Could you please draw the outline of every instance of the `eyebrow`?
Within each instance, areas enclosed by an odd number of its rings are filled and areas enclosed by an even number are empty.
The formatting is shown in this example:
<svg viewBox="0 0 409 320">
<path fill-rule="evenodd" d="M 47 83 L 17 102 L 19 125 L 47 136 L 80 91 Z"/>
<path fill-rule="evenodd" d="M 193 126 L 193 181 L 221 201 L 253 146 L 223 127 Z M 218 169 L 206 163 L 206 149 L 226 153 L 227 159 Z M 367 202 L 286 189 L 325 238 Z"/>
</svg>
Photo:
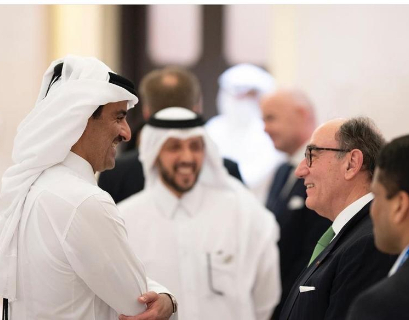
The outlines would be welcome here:
<svg viewBox="0 0 409 320">
<path fill-rule="evenodd" d="M 312 147 L 310 148 L 315 148 L 318 146 L 314 144 L 309 144 L 308 143 L 307 148 Z"/>
<path fill-rule="evenodd" d="M 127 115 L 127 111 L 123 110 L 121 110 L 117 112 L 116 115 L 117 116 L 121 116 L 119 115 L 126 116 Z"/>
</svg>

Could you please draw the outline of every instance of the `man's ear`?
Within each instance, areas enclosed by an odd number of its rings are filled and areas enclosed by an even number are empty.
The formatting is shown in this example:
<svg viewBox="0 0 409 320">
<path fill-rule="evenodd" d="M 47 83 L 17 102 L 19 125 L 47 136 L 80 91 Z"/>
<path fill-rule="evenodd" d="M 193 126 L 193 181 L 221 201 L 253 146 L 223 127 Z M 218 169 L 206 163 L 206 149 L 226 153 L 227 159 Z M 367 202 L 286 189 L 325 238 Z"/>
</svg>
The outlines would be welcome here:
<svg viewBox="0 0 409 320">
<path fill-rule="evenodd" d="M 356 176 L 361 169 L 363 164 L 363 154 L 361 150 L 357 149 L 353 149 L 345 157 L 347 161 L 346 165 L 345 174 L 345 178 L 346 180 L 350 180 L 355 176 Z"/>
<path fill-rule="evenodd" d="M 144 104 L 143 106 L 142 104 L 142 115 L 145 121 L 147 121 L 150 117 L 151 116 L 150 107 L 148 105 Z"/>
<path fill-rule="evenodd" d="M 409 217 L 409 194 L 402 190 L 396 194 L 392 200 L 393 201 L 394 201 L 392 209 L 393 213 L 392 219 L 396 224 L 400 224 L 406 220 L 407 221 Z"/>
</svg>

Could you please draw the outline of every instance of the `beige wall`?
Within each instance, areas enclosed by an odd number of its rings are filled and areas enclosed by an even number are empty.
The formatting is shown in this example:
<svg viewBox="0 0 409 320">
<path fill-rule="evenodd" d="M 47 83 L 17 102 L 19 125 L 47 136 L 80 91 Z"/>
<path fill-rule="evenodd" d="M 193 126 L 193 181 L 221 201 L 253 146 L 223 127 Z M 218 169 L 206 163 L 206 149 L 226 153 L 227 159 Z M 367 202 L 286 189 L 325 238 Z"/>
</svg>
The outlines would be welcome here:
<svg viewBox="0 0 409 320">
<path fill-rule="evenodd" d="M 83 5 L 61 5 L 57 6 L 37 5 L 0 5 L 0 39 L 1 43 L 0 62 L 0 177 L 12 163 L 11 157 L 13 141 L 18 125 L 24 117 L 34 106 L 44 72 L 52 60 L 70 53 L 88 56 L 95 56 L 107 63 L 113 70 L 117 70 L 119 65 L 118 57 L 119 53 L 118 34 L 119 30 L 117 6 Z"/>
<path fill-rule="evenodd" d="M 269 63 L 270 69 L 280 84 L 295 84 L 306 90 L 316 104 L 320 123 L 334 117 L 344 116 L 367 115 L 373 118 L 388 138 L 409 132 L 406 122 L 409 117 L 409 65 L 407 61 L 409 56 L 409 5 L 272 5 L 269 26 Z M 52 58 L 72 52 L 85 55 L 96 55 L 117 71 L 119 51 L 118 40 L 118 14 L 116 6 L 82 6 L 0 5 L 0 71 L 0 176 L 11 163 L 12 144 L 18 124 L 34 105 L 43 73 Z M 84 22 L 93 20 L 92 24 L 86 31 Z M 72 32 L 67 34 L 67 23 Z"/>
<path fill-rule="evenodd" d="M 13 141 L 17 126 L 22 119 L 32 108 L 37 97 L 42 75 L 48 64 L 48 17 L 46 7 L 42 6 L 24 6 L 0 5 L 0 39 L 1 43 L 0 60 L 0 175 L 11 163 L 11 154 Z"/>
<path fill-rule="evenodd" d="M 283 5 L 271 7 L 275 18 L 272 24 L 275 36 L 270 39 L 272 52 L 270 64 L 271 70 L 282 84 L 295 84 L 306 90 L 315 102 L 318 110 L 318 118 L 320 122 L 336 117 L 345 117 L 363 115 L 373 118 L 388 139 L 409 132 L 407 121 L 409 117 L 409 40 L 409 5 Z"/>
</svg>

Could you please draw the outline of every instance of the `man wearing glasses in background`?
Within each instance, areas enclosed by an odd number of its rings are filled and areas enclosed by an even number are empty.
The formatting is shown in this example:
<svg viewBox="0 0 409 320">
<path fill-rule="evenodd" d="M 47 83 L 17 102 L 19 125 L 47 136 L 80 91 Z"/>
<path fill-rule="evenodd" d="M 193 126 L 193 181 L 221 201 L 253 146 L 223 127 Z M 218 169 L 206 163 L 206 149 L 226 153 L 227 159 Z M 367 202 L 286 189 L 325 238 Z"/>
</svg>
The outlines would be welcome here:
<svg viewBox="0 0 409 320">
<path fill-rule="evenodd" d="M 369 209 L 373 196 L 370 192 L 370 186 L 375 166 L 375 159 L 385 141 L 369 118 L 354 118 L 349 120 L 339 119 L 329 121 L 315 130 L 306 149 L 305 159 L 298 165 L 295 174 L 304 180 L 307 191 L 306 205 L 320 215 L 334 222 L 319 240 L 307 267 L 300 275 L 290 292 L 282 310 L 280 319 L 329 320 L 345 319 L 349 305 L 359 293 L 386 276 L 396 257 L 386 255 L 379 252 L 374 246 L 372 224 L 369 214 Z"/>
<path fill-rule="evenodd" d="M 179 320 L 268 320 L 279 300 L 281 292 L 278 249 L 279 228 L 274 218 L 239 181 L 228 174 L 216 147 L 204 130 L 202 118 L 187 108 L 171 107 L 157 112 L 142 129 L 139 152 L 145 175 L 145 187 L 143 191 L 124 200 L 118 206 L 125 221 L 131 246 L 135 252 L 144 262 L 147 275 L 154 276 L 171 290 L 179 302 Z"/>
</svg>

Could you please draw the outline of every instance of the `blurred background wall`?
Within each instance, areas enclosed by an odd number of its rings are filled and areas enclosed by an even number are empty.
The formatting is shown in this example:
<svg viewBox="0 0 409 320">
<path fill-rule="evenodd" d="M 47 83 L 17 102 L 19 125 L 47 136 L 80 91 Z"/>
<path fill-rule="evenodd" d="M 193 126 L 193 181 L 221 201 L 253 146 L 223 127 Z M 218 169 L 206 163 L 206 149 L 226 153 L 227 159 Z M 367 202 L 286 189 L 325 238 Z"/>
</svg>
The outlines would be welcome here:
<svg viewBox="0 0 409 320">
<path fill-rule="evenodd" d="M 203 86 L 206 119 L 216 114 L 215 100 L 218 75 L 228 67 L 241 62 L 254 63 L 269 70 L 280 85 L 295 85 L 307 92 L 318 108 L 317 117 L 320 123 L 331 118 L 364 115 L 373 118 L 388 139 L 409 132 L 409 128 L 406 122 L 409 117 L 409 41 L 409 5 L 206 5 L 124 5 L 0 5 L 0 175 L 12 162 L 11 157 L 12 145 L 18 124 L 34 105 L 43 73 L 53 59 L 70 53 L 95 56 L 107 63 L 114 71 L 121 73 L 138 83 L 142 76 L 151 69 L 169 64 L 183 65 L 197 74 Z M 135 108 L 129 119 L 134 126 L 140 121 L 140 108 Z"/>
</svg>

